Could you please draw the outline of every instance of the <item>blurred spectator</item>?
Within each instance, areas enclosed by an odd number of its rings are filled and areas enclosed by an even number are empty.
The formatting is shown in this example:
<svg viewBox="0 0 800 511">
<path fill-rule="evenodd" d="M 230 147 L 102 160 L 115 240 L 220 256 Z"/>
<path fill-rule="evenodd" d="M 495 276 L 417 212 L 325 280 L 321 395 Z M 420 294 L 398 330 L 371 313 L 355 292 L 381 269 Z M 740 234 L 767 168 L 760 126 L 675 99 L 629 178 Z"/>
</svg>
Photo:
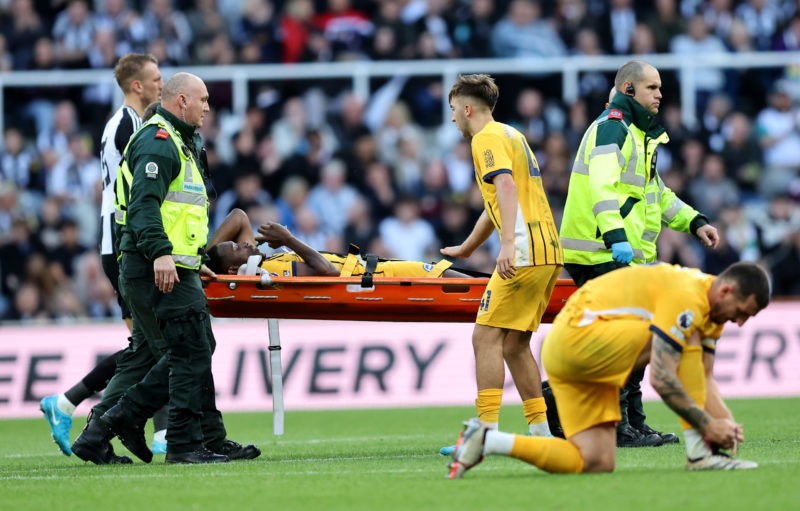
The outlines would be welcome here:
<svg viewBox="0 0 800 511">
<path fill-rule="evenodd" d="M 793 103 L 788 88 L 788 84 L 784 81 L 778 81 L 769 96 L 770 106 L 759 112 L 756 121 L 756 133 L 763 151 L 764 171 L 761 177 L 759 189 L 760 193 L 766 197 L 770 197 L 785 191 L 800 169 L 800 112 Z"/>
<path fill-rule="evenodd" d="M 724 137 L 721 132 L 723 124 L 726 118 L 731 112 L 732 107 L 731 102 L 727 95 L 723 93 L 718 93 L 711 96 L 702 115 L 700 125 L 701 131 L 701 135 L 707 142 L 709 149 L 713 152 L 720 152 L 724 144 Z"/>
<path fill-rule="evenodd" d="M 293 63 L 315 61 L 308 45 L 314 29 L 312 22 L 314 7 L 312 0 L 287 0 L 279 24 L 279 29 L 276 35 L 276 39 L 281 45 L 281 62 L 286 63 Z"/>
<path fill-rule="evenodd" d="M 295 212 L 295 222 L 296 229 L 293 233 L 297 238 L 316 250 L 326 250 L 329 235 L 322 230 L 320 226 L 320 220 L 316 212 L 310 207 L 304 206 Z"/>
<path fill-rule="evenodd" d="M 210 52 L 209 48 L 214 40 L 228 40 L 228 28 L 227 21 L 219 11 L 216 0 L 194 0 L 194 6 L 185 15 L 192 35 L 191 48 L 191 54 L 193 62 L 202 63 L 208 62 Z"/>
<path fill-rule="evenodd" d="M 44 250 L 37 238 L 33 235 L 27 221 L 23 218 L 15 218 L 12 223 L 9 239 L 0 246 L 0 267 L 2 271 L 0 275 L 0 291 L 7 296 L 12 296 L 20 287 L 26 278 L 25 268 L 29 258 L 38 253 L 43 253 Z"/>
<path fill-rule="evenodd" d="M 347 222 L 346 212 L 350 210 L 359 195 L 354 187 L 346 183 L 347 171 L 342 161 L 334 159 L 326 163 L 321 170 L 320 182 L 312 188 L 308 196 L 308 206 L 316 213 L 320 223 L 321 230 L 327 234 L 333 234 L 341 237 Z"/>
<path fill-rule="evenodd" d="M 699 14 L 692 17 L 689 21 L 687 33 L 679 35 L 673 38 L 670 44 L 670 51 L 674 54 L 688 58 L 697 55 L 710 55 L 726 53 L 728 50 L 720 39 L 709 31 L 703 16 Z M 696 68 L 695 72 L 696 88 L 696 111 L 701 114 L 705 109 L 706 103 L 712 94 L 723 89 L 724 83 L 724 74 L 722 70 L 713 68 Z"/>
<path fill-rule="evenodd" d="M 772 42 L 778 30 L 781 17 L 779 10 L 775 2 L 768 0 L 745 0 L 737 6 L 735 11 L 736 17 L 745 23 L 754 40 L 756 49 L 763 51 L 772 49 Z"/>
<path fill-rule="evenodd" d="M 343 237 L 344 242 L 354 244 L 358 246 L 362 249 L 362 253 L 366 251 L 373 241 L 378 235 L 376 222 L 371 210 L 369 202 L 364 197 L 359 196 L 353 203 L 348 212 L 347 219 L 347 223 L 344 230 Z"/>
<path fill-rule="evenodd" d="M 800 231 L 793 231 L 781 245 L 777 251 L 768 259 L 768 267 L 771 273 L 774 277 L 772 284 L 773 284 L 772 293 L 777 296 L 800 295 Z"/>
<path fill-rule="evenodd" d="M 51 266 L 51 270 L 55 278 L 60 282 L 65 282 L 72 279 L 75 275 L 77 258 L 88 251 L 87 247 L 81 244 L 79 238 L 79 228 L 77 222 L 69 218 L 63 220 L 59 226 L 59 243 L 51 250 L 47 250 L 47 259 Z"/>
<path fill-rule="evenodd" d="M 655 36 L 651 28 L 647 25 L 639 23 L 637 24 L 631 37 L 631 54 L 639 56 L 645 56 L 657 53 L 656 41 Z"/>
<path fill-rule="evenodd" d="M 785 29 L 779 34 L 774 43 L 774 49 L 780 51 L 800 51 L 800 12 L 792 17 L 787 24 Z"/>
<path fill-rule="evenodd" d="M 25 324 L 38 324 L 49 322 L 49 316 L 43 304 L 42 293 L 37 287 L 29 283 L 23 283 L 15 295 L 13 305 L 6 315 L 3 319 L 19 321 Z"/>
<path fill-rule="evenodd" d="M 757 231 L 760 254 L 767 259 L 774 254 L 793 232 L 800 230 L 800 210 L 788 194 L 784 193 L 771 198 L 766 208 L 755 208 L 749 213 Z"/>
<path fill-rule="evenodd" d="M 670 43 L 672 39 L 686 31 L 686 24 L 678 9 L 677 0 L 655 0 L 655 11 L 646 20 L 646 24 L 652 31 L 655 41 L 655 48 L 658 53 L 668 53 L 670 50 Z"/>
<path fill-rule="evenodd" d="M 369 47 L 368 43 L 374 32 L 374 26 L 367 14 L 353 6 L 351 0 L 326 0 L 327 8 L 313 17 L 313 24 L 323 35 L 330 46 L 331 54 L 331 60 L 364 60 L 368 58 Z"/>
<path fill-rule="evenodd" d="M 35 8 L 33 0 L 13 0 L 10 7 L 11 18 L 2 28 L 2 32 L 5 36 L 8 50 L 13 59 L 13 67 L 17 70 L 26 70 L 34 67 L 34 48 L 37 40 L 47 35 L 45 26 Z"/>
<path fill-rule="evenodd" d="M 105 0 L 99 8 L 96 17 L 97 28 L 109 29 L 113 31 L 116 44 L 116 55 L 121 56 L 132 52 L 144 50 L 145 46 L 146 29 L 141 19 L 140 13 L 129 6 L 127 0 Z"/>
<path fill-rule="evenodd" d="M 308 150 L 306 135 L 311 129 L 311 125 L 308 118 L 308 112 L 305 103 L 301 97 L 293 97 L 286 100 L 283 109 L 282 116 L 272 125 L 271 132 L 276 149 L 281 158 L 286 158 L 296 153 L 304 153 Z"/>
<path fill-rule="evenodd" d="M 487 58 L 492 56 L 491 45 L 491 35 L 496 21 L 495 2 L 491 0 L 474 0 L 467 2 L 459 2 L 452 31 L 456 54 L 461 58 Z"/>
<path fill-rule="evenodd" d="M 541 6 L 539 0 L 511 0 L 505 15 L 494 27 L 491 40 L 494 54 L 499 57 L 556 57 L 566 55 L 566 47 L 549 21 L 542 19 Z"/>
<path fill-rule="evenodd" d="M 717 154 L 711 153 L 705 156 L 700 177 L 691 181 L 689 188 L 689 193 L 691 197 L 691 203 L 701 205 L 710 222 L 715 223 L 724 208 L 739 205 L 739 193 L 734 181 L 726 176 L 723 159 Z"/>
<path fill-rule="evenodd" d="M 660 234 L 657 241 L 657 249 L 659 260 L 671 264 L 677 264 L 684 266 L 698 268 L 703 268 L 702 250 L 695 238 L 687 233 L 676 231 L 672 229 L 663 229 Z"/>
<path fill-rule="evenodd" d="M 55 54 L 58 61 L 67 68 L 83 68 L 88 66 L 88 52 L 92 48 L 94 31 L 96 27 L 94 17 L 86 0 L 69 0 L 67 7 L 56 18 L 52 33 L 55 46 Z"/>
<path fill-rule="evenodd" d="M 52 125 L 44 127 L 38 131 L 36 142 L 37 149 L 41 153 L 47 150 L 51 150 L 60 155 L 66 154 L 69 149 L 69 142 L 70 136 L 76 132 L 78 128 L 78 119 L 75 106 L 70 100 L 62 100 L 55 107 L 52 117 Z"/>
<path fill-rule="evenodd" d="M 39 240 L 47 253 L 53 252 L 60 243 L 61 239 L 60 228 L 65 218 L 62 212 L 61 200 L 52 196 L 47 196 L 42 203 L 37 234 Z"/>
<path fill-rule="evenodd" d="M 555 20 L 560 38 L 568 48 L 576 48 L 575 36 L 583 29 L 590 28 L 595 30 L 595 25 L 590 16 L 586 0 L 557 0 L 556 5 Z"/>
<path fill-rule="evenodd" d="M 441 217 L 444 204 L 452 195 L 452 191 L 449 185 L 446 167 L 440 158 L 433 158 L 425 164 L 421 181 L 421 188 L 419 192 L 416 196 L 420 207 L 421 216 L 435 227 L 438 227 Z"/>
<path fill-rule="evenodd" d="M 448 58 L 453 56 L 455 52 L 453 42 L 451 38 L 452 12 L 454 0 L 427 0 L 425 13 L 415 24 L 417 34 L 418 33 L 420 53 L 419 58 Z M 429 51 L 421 50 L 423 40 Z"/>
<path fill-rule="evenodd" d="M 367 166 L 363 193 L 370 204 L 370 209 L 376 220 L 380 220 L 391 215 L 393 211 L 394 205 L 399 195 L 391 172 L 388 166 L 384 162 L 376 161 Z"/>
<path fill-rule="evenodd" d="M 743 212 L 742 208 L 738 207 L 730 207 L 724 209 L 721 213 L 720 218 L 719 229 L 721 234 L 720 239 L 725 240 L 728 245 L 739 254 L 739 260 L 753 262 L 758 261 L 760 257 L 760 253 L 758 239 L 758 233 L 754 225 Z"/>
<path fill-rule="evenodd" d="M 633 0 L 611 0 L 609 9 L 607 13 L 602 19 L 598 30 L 600 35 L 601 40 L 605 42 L 607 53 L 622 55 L 629 54 L 631 49 L 631 39 L 637 23 L 637 16 L 633 6 Z"/>
<path fill-rule="evenodd" d="M 308 205 L 309 184 L 307 180 L 300 176 L 294 175 L 288 177 L 283 183 L 279 197 L 274 203 L 280 212 L 280 222 L 292 231 L 296 228 L 295 212 Z"/>
<path fill-rule="evenodd" d="M 467 140 L 460 138 L 453 146 L 451 150 L 444 155 L 444 164 L 446 168 L 448 181 L 453 192 L 460 195 L 466 195 L 475 179 L 475 175 L 470 146 Z"/>
<path fill-rule="evenodd" d="M 269 63 L 278 62 L 280 58 L 279 44 L 277 40 L 277 24 L 274 14 L 274 8 L 271 0 L 245 0 L 243 5 L 242 16 L 238 24 L 232 32 L 235 41 L 241 48 L 240 60 L 247 63 Z"/>
<path fill-rule="evenodd" d="M 41 164 L 33 147 L 27 145 L 22 133 L 15 127 L 7 127 L 4 134 L 2 149 L 0 149 L 0 182 L 4 181 L 15 185 L 18 192 L 32 197 L 23 199 L 27 206 L 37 207 L 43 198 L 45 187 L 45 177 L 42 171 Z"/>
<path fill-rule="evenodd" d="M 22 217 L 22 211 L 19 204 L 16 186 L 13 182 L 0 180 L 0 246 L 11 239 L 12 226 L 15 220 Z M 2 265 L 0 265 L 0 278 L 2 278 Z"/>
<path fill-rule="evenodd" d="M 386 256 L 399 259 L 424 261 L 437 259 L 435 250 L 438 244 L 434 230 L 428 222 L 420 217 L 420 207 L 416 199 L 412 196 L 404 196 L 397 201 L 394 210 L 394 215 L 381 221 L 379 225 L 379 235 L 387 251 Z"/>
<path fill-rule="evenodd" d="M 442 247 L 451 246 L 456 246 L 466 240 L 474 226 L 470 221 L 470 213 L 464 201 L 453 201 L 449 200 L 444 202 L 439 225 L 436 231 L 436 235 Z"/>
<path fill-rule="evenodd" d="M 516 104 L 516 111 L 517 117 L 509 123 L 524 134 L 529 145 L 533 148 L 537 148 L 541 146 L 549 130 L 547 120 L 544 114 L 544 101 L 541 93 L 538 89 L 530 88 L 525 88 L 517 95 Z"/>
<path fill-rule="evenodd" d="M 4 73 L 12 71 L 13 67 L 13 58 L 9 51 L 6 37 L 0 32 L 0 73 Z"/>
<path fill-rule="evenodd" d="M 100 175 L 98 171 L 100 164 L 98 158 L 94 156 L 93 144 L 90 136 L 85 133 L 80 132 L 70 134 L 68 140 L 68 149 L 60 158 L 48 177 L 46 185 L 48 195 L 60 197 L 72 203 L 95 199 L 96 192 L 99 185 Z"/>
<path fill-rule="evenodd" d="M 733 10 L 733 0 L 707 0 L 702 7 L 701 12 L 709 28 L 715 35 L 721 39 L 726 39 L 733 24 L 736 20 Z"/>
<path fill-rule="evenodd" d="M 261 175 L 257 167 L 244 166 L 237 169 L 232 188 L 221 194 L 214 205 L 214 214 L 213 221 L 214 229 L 218 228 L 224 219 L 232 209 L 239 208 L 246 212 L 252 207 L 271 205 L 272 199 L 270 194 L 261 188 Z"/>
<path fill-rule="evenodd" d="M 144 40 L 149 42 L 148 52 L 154 54 L 162 65 L 168 61 L 179 65 L 185 65 L 189 63 L 189 49 L 193 36 L 188 20 L 182 12 L 174 9 L 172 0 L 147 0 L 147 5 L 142 15 L 141 23 L 145 30 Z"/>
<path fill-rule="evenodd" d="M 725 167 L 729 176 L 733 178 L 737 185 L 744 201 L 748 201 L 756 199 L 758 185 L 762 168 L 761 158 L 762 154 L 755 137 L 753 133 L 752 124 L 747 116 L 740 112 L 732 112 L 724 122 L 721 130 L 724 140 L 724 144 L 720 154 L 723 158 Z"/>
</svg>

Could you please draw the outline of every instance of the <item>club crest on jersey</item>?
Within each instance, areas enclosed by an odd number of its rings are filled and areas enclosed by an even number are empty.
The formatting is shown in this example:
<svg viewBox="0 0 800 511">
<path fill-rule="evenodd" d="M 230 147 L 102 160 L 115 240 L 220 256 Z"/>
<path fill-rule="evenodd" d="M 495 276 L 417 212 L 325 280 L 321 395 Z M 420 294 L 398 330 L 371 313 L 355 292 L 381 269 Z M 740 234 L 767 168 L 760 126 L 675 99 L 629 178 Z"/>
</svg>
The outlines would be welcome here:
<svg viewBox="0 0 800 511">
<path fill-rule="evenodd" d="M 154 138 L 164 140 L 168 138 L 169 134 L 165 129 L 161 128 L 157 130 L 157 131 Z"/>
<path fill-rule="evenodd" d="M 434 266 L 434 265 L 429 263 L 423 263 L 423 269 L 427 272 L 431 272 Z"/>
<path fill-rule="evenodd" d="M 145 167 L 145 177 L 149 179 L 157 179 L 159 170 L 158 165 L 154 162 L 148 162 Z"/>
<path fill-rule="evenodd" d="M 492 151 L 490 149 L 488 149 L 483 152 L 485 167 L 489 168 L 494 167 L 495 163 L 495 162 Z"/>
<path fill-rule="evenodd" d="M 677 319 L 677 324 L 682 330 L 686 330 L 690 328 L 693 323 L 694 318 L 694 314 L 691 310 L 687 310 L 681 313 L 680 313 Z"/>
</svg>

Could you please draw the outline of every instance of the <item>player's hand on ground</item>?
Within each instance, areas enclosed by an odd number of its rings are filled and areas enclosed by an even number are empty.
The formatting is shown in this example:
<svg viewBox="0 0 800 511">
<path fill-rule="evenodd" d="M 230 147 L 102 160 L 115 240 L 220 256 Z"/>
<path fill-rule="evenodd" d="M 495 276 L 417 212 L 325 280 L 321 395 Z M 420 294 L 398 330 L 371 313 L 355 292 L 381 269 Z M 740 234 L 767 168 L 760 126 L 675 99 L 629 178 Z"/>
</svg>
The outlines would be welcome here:
<svg viewBox="0 0 800 511">
<path fill-rule="evenodd" d="M 176 282 L 180 282 L 174 261 L 171 255 L 162 255 L 154 260 L 153 266 L 155 277 L 155 285 L 162 293 L 168 293 L 172 291 Z"/>
<path fill-rule="evenodd" d="M 703 432 L 706 442 L 712 445 L 717 445 L 721 448 L 726 449 L 735 449 L 739 442 L 744 440 L 741 426 L 728 419 L 712 419 L 707 425 Z"/>
<path fill-rule="evenodd" d="M 440 249 L 440 253 L 444 255 L 449 257 L 460 258 L 466 258 L 470 256 L 472 252 L 467 252 L 464 248 L 463 244 L 456 246 L 451 246 Z"/>
<path fill-rule="evenodd" d="M 516 268 L 514 264 L 515 258 L 515 250 L 513 244 L 503 244 L 497 258 L 497 271 L 499 276 L 503 279 L 509 279 L 514 277 L 516 273 Z"/>
<path fill-rule="evenodd" d="M 697 229 L 696 234 L 699 239 L 704 246 L 709 248 L 716 249 L 720 241 L 719 234 L 716 228 L 709 224 L 707 224 Z"/>
<path fill-rule="evenodd" d="M 276 249 L 287 244 L 288 240 L 292 237 L 291 232 L 284 226 L 278 223 L 272 222 L 268 222 L 258 227 L 259 236 L 255 236 L 258 243 L 262 243 L 266 242 L 271 248 Z"/>
</svg>

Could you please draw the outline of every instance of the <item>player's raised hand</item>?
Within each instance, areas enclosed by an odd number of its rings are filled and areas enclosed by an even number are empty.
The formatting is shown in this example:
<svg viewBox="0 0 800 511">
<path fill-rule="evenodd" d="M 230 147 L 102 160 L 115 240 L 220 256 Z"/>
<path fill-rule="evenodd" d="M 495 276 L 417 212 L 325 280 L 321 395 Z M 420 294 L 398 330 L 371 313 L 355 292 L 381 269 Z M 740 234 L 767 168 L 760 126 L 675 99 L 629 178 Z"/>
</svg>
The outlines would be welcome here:
<svg viewBox="0 0 800 511">
<path fill-rule="evenodd" d="M 262 243 L 266 242 L 271 248 L 276 249 L 287 244 L 287 243 L 292 237 L 291 232 L 284 226 L 278 223 L 272 222 L 268 222 L 259 226 L 258 229 L 259 234 L 256 238 L 257 243 Z"/>
<path fill-rule="evenodd" d="M 440 249 L 440 253 L 444 255 L 449 257 L 460 258 L 466 258 L 470 256 L 471 252 L 466 251 L 463 244 L 456 246 L 451 246 Z"/>
</svg>

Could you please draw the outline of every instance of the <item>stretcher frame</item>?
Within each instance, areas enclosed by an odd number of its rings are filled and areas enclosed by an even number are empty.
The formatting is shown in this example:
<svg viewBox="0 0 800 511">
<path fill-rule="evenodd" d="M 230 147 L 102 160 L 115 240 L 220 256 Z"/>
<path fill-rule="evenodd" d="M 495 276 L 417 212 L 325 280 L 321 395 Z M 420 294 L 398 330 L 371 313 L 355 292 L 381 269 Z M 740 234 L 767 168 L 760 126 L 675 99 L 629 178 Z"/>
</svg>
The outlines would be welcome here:
<svg viewBox="0 0 800 511">
<path fill-rule="evenodd" d="M 273 434 L 282 435 L 284 431 L 284 406 L 279 319 L 345 320 L 350 321 L 427 322 L 473 323 L 489 278 L 338 277 L 278 277 L 264 274 L 259 276 L 235 275 L 220 275 L 215 278 L 203 280 L 211 314 L 216 317 L 268 319 L 268 347 L 271 375 L 273 406 Z M 541 323 L 551 323 L 576 288 L 572 279 L 558 279 Z"/>
</svg>

